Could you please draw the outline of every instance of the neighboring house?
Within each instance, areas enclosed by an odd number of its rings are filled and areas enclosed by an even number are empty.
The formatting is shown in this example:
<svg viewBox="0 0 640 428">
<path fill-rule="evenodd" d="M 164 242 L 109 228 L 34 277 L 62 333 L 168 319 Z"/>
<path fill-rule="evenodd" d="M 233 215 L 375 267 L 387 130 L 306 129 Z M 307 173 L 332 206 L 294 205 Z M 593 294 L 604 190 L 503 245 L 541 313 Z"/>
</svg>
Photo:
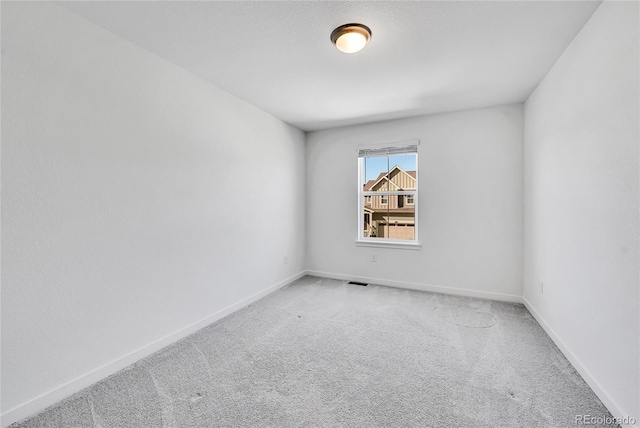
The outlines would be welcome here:
<svg viewBox="0 0 640 428">
<path fill-rule="evenodd" d="M 379 237 L 401 239 L 415 239 L 415 206 L 414 195 L 370 195 L 364 197 L 364 237 Z M 370 180 L 364 185 L 364 192 L 377 192 L 412 190 L 416 190 L 416 171 L 405 171 L 396 165 L 387 173 L 381 173 L 376 179 Z"/>
</svg>

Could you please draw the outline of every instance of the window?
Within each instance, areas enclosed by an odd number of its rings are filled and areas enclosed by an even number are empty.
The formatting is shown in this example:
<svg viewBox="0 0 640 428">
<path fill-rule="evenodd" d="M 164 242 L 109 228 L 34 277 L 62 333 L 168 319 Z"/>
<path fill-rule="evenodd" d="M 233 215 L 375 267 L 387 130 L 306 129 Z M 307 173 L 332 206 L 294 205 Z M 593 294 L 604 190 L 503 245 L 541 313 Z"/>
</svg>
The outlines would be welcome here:
<svg viewBox="0 0 640 428">
<path fill-rule="evenodd" d="M 412 144 L 406 143 L 381 148 L 363 149 L 358 151 L 358 163 L 359 173 L 358 196 L 359 203 L 358 212 L 358 233 L 357 244 L 362 245 L 370 245 L 412 247 L 418 247 L 417 206 L 415 202 L 418 196 L 417 161 L 417 141 Z"/>
</svg>

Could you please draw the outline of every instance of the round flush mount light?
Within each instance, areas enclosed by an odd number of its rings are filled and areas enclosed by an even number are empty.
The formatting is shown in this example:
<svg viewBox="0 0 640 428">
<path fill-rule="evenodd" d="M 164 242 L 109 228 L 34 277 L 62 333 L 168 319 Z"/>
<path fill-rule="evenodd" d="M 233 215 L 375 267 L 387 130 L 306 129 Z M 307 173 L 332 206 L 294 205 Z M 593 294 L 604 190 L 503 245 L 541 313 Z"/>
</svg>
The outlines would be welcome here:
<svg viewBox="0 0 640 428">
<path fill-rule="evenodd" d="M 351 23 L 337 27 L 331 34 L 331 40 L 339 50 L 345 53 L 354 53 L 362 50 L 371 37 L 371 30 L 366 25 L 355 23 Z"/>
</svg>

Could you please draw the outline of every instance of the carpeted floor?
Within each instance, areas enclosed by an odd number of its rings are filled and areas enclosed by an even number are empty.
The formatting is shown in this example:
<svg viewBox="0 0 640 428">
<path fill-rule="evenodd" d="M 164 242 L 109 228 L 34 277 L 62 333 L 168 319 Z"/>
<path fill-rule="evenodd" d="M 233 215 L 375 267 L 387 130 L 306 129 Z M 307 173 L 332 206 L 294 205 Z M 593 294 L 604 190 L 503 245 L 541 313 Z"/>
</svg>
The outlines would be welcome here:
<svg viewBox="0 0 640 428">
<path fill-rule="evenodd" d="M 522 305 L 369 285 L 365 287 L 307 276 L 263 299 L 211 325 L 29 419 L 11 427 L 119 427 L 525 427 L 576 427 L 575 415 L 610 416 L 608 411 Z"/>
</svg>

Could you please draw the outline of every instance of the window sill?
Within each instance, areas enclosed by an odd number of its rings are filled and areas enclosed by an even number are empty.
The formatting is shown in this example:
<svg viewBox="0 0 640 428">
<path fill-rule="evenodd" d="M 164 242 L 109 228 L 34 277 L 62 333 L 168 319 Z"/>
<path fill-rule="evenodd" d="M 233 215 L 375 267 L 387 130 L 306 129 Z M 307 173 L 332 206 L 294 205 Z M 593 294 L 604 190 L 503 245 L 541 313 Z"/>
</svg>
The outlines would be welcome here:
<svg viewBox="0 0 640 428">
<path fill-rule="evenodd" d="M 418 242 L 386 241 L 388 242 L 383 241 L 363 240 L 356 240 L 356 246 L 365 247 L 391 248 L 399 249 L 414 250 L 420 250 L 422 245 Z"/>
</svg>

